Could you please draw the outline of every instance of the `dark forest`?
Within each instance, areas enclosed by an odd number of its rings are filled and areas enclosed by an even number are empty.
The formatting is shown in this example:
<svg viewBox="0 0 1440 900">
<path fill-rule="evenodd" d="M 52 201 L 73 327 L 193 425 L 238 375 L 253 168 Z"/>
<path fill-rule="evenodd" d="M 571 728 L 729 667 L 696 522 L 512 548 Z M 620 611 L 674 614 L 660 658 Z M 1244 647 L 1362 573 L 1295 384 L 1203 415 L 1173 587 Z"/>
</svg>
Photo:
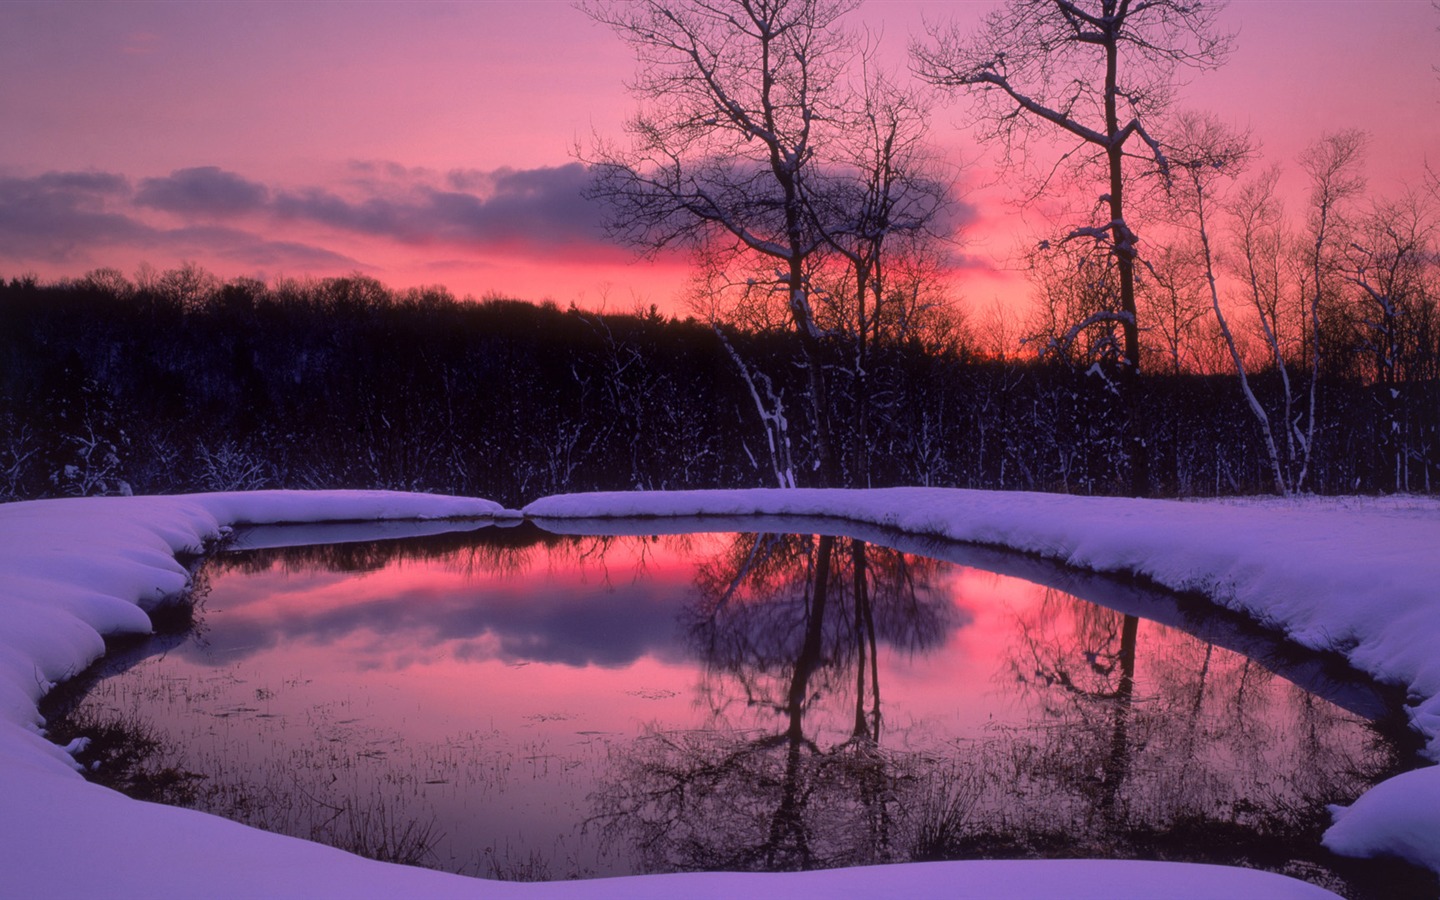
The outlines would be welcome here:
<svg viewBox="0 0 1440 900">
<path fill-rule="evenodd" d="M 219 281 L 185 268 L 144 287 L 96 276 L 50 284 L 14 278 L 0 286 L 0 499 L 271 488 L 381 488 L 487 496 L 513 506 L 558 492 L 746 487 L 923 485 L 1101 494 L 1126 494 L 1131 467 L 1121 405 L 1106 363 L 977 352 L 974 336 L 962 326 L 921 330 L 868 348 L 864 397 L 857 396 L 853 348 L 835 333 L 824 343 L 838 471 L 827 473 L 818 466 L 799 343 L 790 330 L 719 328 L 655 313 L 604 314 L 508 300 L 460 301 L 441 289 L 393 291 L 364 275 L 300 282 Z M 1368 378 L 1364 349 L 1331 353 L 1317 390 L 1317 428 L 1309 489 L 1319 493 L 1433 491 L 1439 475 L 1440 386 L 1434 337 L 1418 343 L 1397 380 Z M 1143 437 L 1153 495 L 1210 496 L 1273 491 L 1266 449 L 1233 376 L 1173 372 L 1143 378 Z M 1274 399 L 1281 391 L 1275 371 L 1253 373 L 1255 394 Z"/>
</svg>

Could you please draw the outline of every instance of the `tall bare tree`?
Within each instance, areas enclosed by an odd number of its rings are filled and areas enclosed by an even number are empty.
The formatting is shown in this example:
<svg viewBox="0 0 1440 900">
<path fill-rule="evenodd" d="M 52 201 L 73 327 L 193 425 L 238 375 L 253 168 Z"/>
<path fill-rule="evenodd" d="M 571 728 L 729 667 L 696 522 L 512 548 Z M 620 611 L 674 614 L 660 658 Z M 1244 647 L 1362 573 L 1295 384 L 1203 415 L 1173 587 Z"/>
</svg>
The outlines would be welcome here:
<svg viewBox="0 0 1440 900">
<path fill-rule="evenodd" d="M 1270 364 L 1278 377 L 1281 393 L 1278 416 L 1284 440 L 1285 480 L 1287 485 L 1295 486 L 1306 432 L 1300 426 L 1295 411 L 1296 398 L 1290 371 L 1294 341 L 1291 330 L 1299 326 L 1303 312 L 1286 301 L 1292 292 L 1287 289 L 1287 266 L 1293 266 L 1289 250 L 1293 243 L 1277 192 L 1280 168 L 1272 166 L 1241 186 L 1225 206 L 1230 218 L 1231 251 L 1229 269 L 1242 285 L 1241 290 L 1256 314 L 1256 324 Z"/>
<path fill-rule="evenodd" d="M 580 5 L 594 20 L 606 24 L 634 49 L 640 67 L 631 88 L 642 108 L 629 122 L 630 146 L 600 143 L 591 161 L 597 177 L 591 195 L 608 203 L 613 234 L 647 249 L 679 244 L 705 248 L 708 253 L 763 258 L 771 263 L 769 284 L 785 293 L 790 318 L 804 352 L 819 480 L 833 480 L 835 468 L 822 344 L 811 296 L 812 263 L 830 243 L 814 219 L 814 197 L 844 116 L 845 71 L 857 52 L 856 42 L 839 25 L 843 16 L 858 6 L 858 0 L 594 0 Z"/>
<path fill-rule="evenodd" d="M 1182 228 L 1192 231 L 1199 243 L 1205 280 L 1216 321 L 1236 372 L 1244 399 L 1256 422 L 1266 449 L 1275 491 L 1287 497 L 1291 492 L 1269 415 L 1252 388 L 1244 360 L 1227 317 L 1217 284 L 1217 247 L 1212 235 L 1216 209 L 1223 201 L 1225 184 L 1238 176 L 1253 152 L 1248 136 L 1231 131 L 1213 116 L 1186 114 L 1180 117 L 1176 134 L 1167 150 L 1177 174 L 1171 196 Z"/>
<path fill-rule="evenodd" d="M 1118 273 L 1114 315 L 1123 327 L 1128 449 L 1131 457 L 1131 490 L 1139 496 L 1149 492 L 1147 453 L 1139 419 L 1140 326 L 1137 317 L 1134 282 L 1139 238 L 1127 215 L 1126 192 L 1136 172 L 1135 160 L 1168 175 L 1168 162 L 1153 129 L 1172 103 L 1177 67 L 1208 68 L 1220 65 L 1229 53 L 1230 37 L 1216 31 L 1215 19 L 1224 4 L 1202 0 L 1010 0 L 988 16 L 975 34 L 964 34 L 955 26 L 932 28 L 929 42 L 911 48 L 919 75 L 935 85 L 964 90 L 975 97 L 976 121 L 984 138 L 1001 145 L 1006 163 L 1019 161 L 1032 138 L 1041 132 L 1073 143 L 1061 159 L 1098 173 L 1105 187 L 1099 206 L 1103 216 L 1072 229 L 1069 238 L 1090 238 L 1107 246 Z"/>
<path fill-rule="evenodd" d="M 1301 444 L 1303 463 L 1294 485 L 1296 491 L 1303 489 L 1313 456 L 1316 433 L 1318 388 L 1324 359 L 1324 336 L 1322 332 L 1322 311 L 1333 293 L 1330 288 L 1340 267 L 1339 257 L 1348 225 L 1345 219 L 1348 205 L 1365 188 L 1361 168 L 1368 136 L 1360 129 L 1348 129 L 1326 135 L 1306 148 L 1298 159 L 1310 181 L 1309 242 L 1306 255 L 1311 278 L 1308 307 L 1309 345 L 1312 372 L 1309 388 L 1307 424 L 1304 435 L 1296 435 Z"/>
<path fill-rule="evenodd" d="M 852 395 L 849 428 L 849 483 L 868 486 L 870 420 L 874 386 L 872 356 L 880 343 L 893 333 L 907 311 L 889 276 L 892 261 L 899 270 L 934 253 L 944 225 L 942 213 L 950 198 L 951 181 L 928 141 L 931 99 L 921 91 L 903 88 L 885 73 L 871 73 L 869 60 L 862 56 L 863 80 L 845 106 L 846 125 L 834 159 L 828 160 L 824 182 L 806 194 L 815 222 L 846 274 L 827 292 L 833 329 L 847 338 Z"/>
</svg>

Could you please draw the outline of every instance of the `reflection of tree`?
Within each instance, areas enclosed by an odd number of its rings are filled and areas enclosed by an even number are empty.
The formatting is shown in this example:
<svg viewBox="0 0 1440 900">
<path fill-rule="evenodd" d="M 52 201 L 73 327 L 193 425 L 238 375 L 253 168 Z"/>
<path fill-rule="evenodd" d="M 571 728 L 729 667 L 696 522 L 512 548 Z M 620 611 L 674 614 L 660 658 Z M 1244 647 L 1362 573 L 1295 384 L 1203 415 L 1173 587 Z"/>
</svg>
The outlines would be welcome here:
<svg viewBox="0 0 1440 900">
<path fill-rule="evenodd" d="M 206 559 L 205 568 L 220 572 L 261 573 L 275 569 L 288 573 L 319 571 L 354 573 L 377 571 L 393 565 L 416 561 L 433 564 L 467 577 L 496 575 L 520 579 L 543 566 L 556 569 L 592 570 L 608 580 L 611 562 L 606 557 L 615 548 L 625 548 L 626 575 L 636 580 L 643 577 L 653 546 L 662 542 L 667 549 L 684 555 L 689 549 L 691 535 L 671 535 L 663 538 L 619 535 L 573 535 L 552 533 L 527 520 L 517 524 L 406 537 L 393 537 L 332 543 L 237 549 L 223 552 Z"/>
<path fill-rule="evenodd" d="M 511 527 L 451 532 L 423 536 L 243 550 L 218 554 L 207 559 L 206 566 L 220 572 L 231 571 L 254 574 L 278 567 L 287 572 L 321 570 L 336 572 L 374 572 L 400 560 L 443 561 L 461 571 L 514 573 L 523 571 L 533 562 L 533 549 L 543 546 L 555 554 L 572 547 L 578 555 L 587 552 L 603 554 L 603 547 L 597 550 L 592 546 L 597 541 L 608 545 L 609 538 L 583 538 L 552 534 L 527 521 Z"/>
<path fill-rule="evenodd" d="M 880 726 L 878 649 L 881 644 L 910 654 L 932 649 L 943 639 L 953 608 L 934 586 L 939 563 L 848 540 L 849 553 L 837 551 L 836 538 L 789 535 L 739 536 L 724 556 L 701 566 L 697 576 L 697 599 L 685 612 L 690 643 L 705 663 L 705 694 L 717 714 L 737 702 L 793 717 L 817 701 L 854 691 L 854 719 L 847 718 L 846 732 L 878 739 Z"/>
<path fill-rule="evenodd" d="M 906 765 L 879 746 L 882 720 L 878 658 L 882 645 L 913 653 L 935 648 L 946 633 L 952 606 L 934 587 L 938 563 L 870 547 L 861 541 L 823 536 L 744 535 L 697 573 L 697 599 L 687 610 L 687 632 L 705 667 L 704 692 L 717 727 L 702 733 L 651 733 L 620 761 L 612 779 L 597 795 L 598 817 L 615 837 L 634 841 L 648 871 L 697 868 L 788 870 L 891 860 L 899 785 L 909 776 Z M 745 731 L 728 724 L 735 709 L 756 722 Z"/>
<path fill-rule="evenodd" d="M 932 648 L 945 620 L 927 593 L 933 571 L 913 558 L 882 554 L 857 541 L 759 536 L 741 539 L 707 569 L 687 624 L 707 666 L 704 690 L 718 725 L 704 732 L 652 732 L 619 756 L 608 781 L 595 796 L 597 818 L 609 837 L 635 845 L 642 870 L 791 869 L 909 860 L 1070 855 L 1235 861 L 1279 869 L 1298 858 L 1322 873 L 1327 860 L 1317 841 L 1325 802 L 1346 802 L 1392 764 L 1385 752 L 1354 743 L 1358 720 L 1275 677 L 1261 665 L 1185 635 L 1052 591 L 1017 618 L 1008 679 L 1030 711 L 1026 725 L 996 728 L 924 751 L 882 747 L 878 652 Z M 739 707 L 752 724 L 736 728 Z"/>
<path fill-rule="evenodd" d="M 1304 835 L 1324 821 L 1323 804 L 1352 798 L 1387 761 L 1369 748 L 1357 748 L 1342 736 L 1355 719 L 1275 676 L 1248 658 L 1216 653 L 1212 645 L 1147 623 L 1143 642 L 1139 619 L 1048 591 L 1042 602 L 1017 618 L 1018 639 L 1012 651 L 1010 671 L 1022 697 L 1036 705 L 1048 726 L 1008 735 L 998 757 L 1021 761 L 999 773 L 1003 779 L 1049 795 L 1052 806 L 1045 814 L 1053 824 L 1085 830 L 1111 854 L 1154 853 L 1151 843 L 1206 829 L 1243 833 L 1259 853 L 1266 842 Z M 1074 811 L 1057 817 L 1056 808 Z"/>
<path fill-rule="evenodd" d="M 1067 640 L 1057 638 L 1050 630 L 1069 597 L 1049 588 L 1035 616 L 1019 621 L 1018 657 L 1010 664 L 1017 683 L 1033 690 L 1051 717 L 1062 717 L 1068 705 L 1088 721 L 1108 719 L 1108 742 L 1097 772 L 1088 773 L 1086 783 L 1098 786 L 1098 809 L 1106 814 L 1113 814 L 1115 801 L 1129 769 L 1130 721 L 1135 691 L 1135 669 L 1139 618 L 1081 602 L 1073 606 L 1074 627 Z M 1093 733 L 1104 733 L 1097 727 Z"/>
<path fill-rule="evenodd" d="M 855 646 L 857 651 L 854 738 L 871 736 L 878 742 L 881 732 L 881 723 L 878 657 L 874 611 L 870 594 L 866 548 L 863 542 L 851 540 L 851 552 L 853 581 Z M 872 707 L 867 728 L 864 699 L 866 672 L 866 652 L 868 648 L 869 653 Z"/>
</svg>

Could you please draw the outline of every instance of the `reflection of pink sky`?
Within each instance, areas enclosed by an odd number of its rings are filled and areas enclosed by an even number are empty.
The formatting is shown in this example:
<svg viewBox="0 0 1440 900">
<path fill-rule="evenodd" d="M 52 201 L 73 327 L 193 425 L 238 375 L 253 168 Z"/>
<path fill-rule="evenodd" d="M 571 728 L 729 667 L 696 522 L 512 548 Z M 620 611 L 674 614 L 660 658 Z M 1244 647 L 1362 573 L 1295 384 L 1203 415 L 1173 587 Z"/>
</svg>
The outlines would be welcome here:
<svg viewBox="0 0 1440 900">
<path fill-rule="evenodd" d="M 263 652 L 242 644 L 240 665 L 262 672 L 325 672 L 336 684 L 357 678 L 384 689 L 368 703 L 389 692 L 427 710 L 478 709 L 513 721 L 537 711 L 555 715 L 563 732 L 633 728 L 660 715 L 675 726 L 698 727 L 703 719 L 700 695 L 689 690 L 703 678 L 673 626 L 683 606 L 694 599 L 694 561 L 723 553 L 730 535 L 712 534 L 659 539 L 621 538 L 609 543 L 603 555 L 592 549 L 532 547 L 523 571 L 493 571 L 471 564 L 463 553 L 441 560 L 402 559 L 374 572 L 216 572 L 206 606 L 224 617 L 226 632 L 270 634 Z M 1012 577 L 944 564 L 934 585 L 942 602 L 954 604 L 958 614 L 940 646 L 914 655 L 881 643 L 880 663 L 887 732 L 900 741 L 911 726 L 977 735 L 992 718 L 1018 702 L 1009 668 L 1018 622 L 1033 616 L 1048 593 L 1044 587 Z M 610 664 L 566 664 L 527 651 L 526 634 L 610 609 L 650 620 L 625 629 L 643 631 L 660 644 L 638 644 L 634 657 Z M 815 709 L 807 721 L 819 733 L 839 735 L 848 728 L 854 699 L 834 696 Z M 1147 622 L 1145 655 L 1162 656 L 1193 638 Z M 779 717 L 751 710 L 732 727 L 779 727 Z M 652 693 L 661 687 L 679 693 L 661 702 Z M 473 621 L 466 613 L 478 608 L 488 617 Z M 228 654 L 219 652 L 214 664 L 231 665 Z M 446 633 L 459 624 L 465 634 Z"/>
<path fill-rule="evenodd" d="M 480 847 L 514 841 L 517 854 L 560 829 L 554 853 L 586 860 L 597 851 L 576 825 L 592 813 L 589 798 L 652 730 L 672 734 L 711 728 L 742 741 L 785 731 L 785 714 L 764 704 L 747 705 L 731 674 L 706 669 L 670 626 L 691 592 L 695 561 L 725 553 L 728 535 L 615 539 L 602 557 L 588 544 L 530 548 L 523 574 L 468 565 L 463 551 L 439 560 L 397 559 L 379 571 L 349 574 L 275 567 L 252 574 L 214 569 L 198 641 L 143 662 L 98 686 L 85 702 L 154 723 L 170 743 L 187 748 L 185 767 L 248 784 L 241 796 L 290 791 L 314 777 L 326 803 L 395 794 L 404 816 L 437 817 L 457 869 Z M 1065 693 L 1042 697 L 1017 691 L 1011 670 L 1021 621 L 1044 618 L 1047 638 L 1073 665 L 1083 666 L 1070 640 L 1081 603 L 1057 598 L 1041 586 L 983 571 L 940 564 L 928 595 L 956 609 L 940 644 L 913 656 L 882 641 L 879 651 L 885 751 L 964 762 L 989 742 L 1023 741 L 1081 723 L 1064 718 Z M 1137 661 L 1137 718 L 1173 707 L 1172 692 L 1206 684 L 1207 705 L 1227 720 L 1243 718 L 1224 682 L 1239 671 L 1247 673 L 1246 729 L 1264 729 L 1262 765 L 1289 766 L 1296 709 L 1311 717 L 1330 706 L 1302 695 L 1234 654 L 1215 649 L 1198 681 L 1200 640 L 1144 621 Z M 586 615 L 598 607 L 624 611 L 622 627 L 646 637 L 621 664 L 557 662 L 551 645 L 529 655 L 505 644 L 529 628 L 551 627 L 580 645 L 593 640 Z M 817 678 L 804 720 L 804 733 L 826 754 L 849 738 L 854 715 L 853 673 Z M 1324 740 L 1359 747 L 1363 729 L 1349 721 Z M 1226 742 L 1218 739 L 1205 764 L 1230 766 Z M 1135 758 L 1148 752 L 1137 737 Z"/>
<path fill-rule="evenodd" d="M 494 0 L 476 4 L 7 3 L 0 8 L 0 114 L 9 125 L 0 153 L 0 178 L 32 179 L 48 171 L 114 173 L 131 187 L 188 168 L 215 167 L 279 194 L 321 191 L 353 201 L 410 199 L 452 171 L 487 173 L 565 166 L 593 133 L 617 138 L 632 104 L 623 89 L 633 63 L 623 45 L 568 4 Z M 398 287 L 444 283 L 460 294 L 499 293 L 622 310 L 653 302 L 672 310 L 687 268 L 673 256 L 641 263 L 597 237 L 556 239 L 553 220 L 512 217 L 513 227 L 465 241 L 417 230 L 403 240 L 328 224 L 234 209 L 183 214 L 84 195 L 77 208 L 46 207 L 56 231 L 32 242 L 0 241 L 0 271 L 55 277 L 106 264 L 130 271 L 144 259 L 163 269 L 192 259 L 223 275 L 332 275 L 360 269 Z M 1290 167 L 1298 150 L 1328 129 L 1357 126 L 1374 134 L 1369 171 L 1379 193 L 1419 181 L 1426 153 L 1440 145 L 1435 11 L 1424 2 L 1341 3 L 1293 0 L 1233 3 L 1222 13 L 1223 26 L 1239 31 L 1239 48 L 1224 70 L 1193 77 L 1181 100 L 1253 129 L 1269 160 Z M 977 305 L 1015 292 L 1015 283 L 986 269 L 1003 265 L 1033 225 L 1002 204 L 1009 192 L 1003 184 L 967 195 L 981 212 L 966 249 L 982 266 L 961 272 L 961 288 Z M 906 44 L 929 21 L 975 22 L 988 4 L 890 0 L 866 5 L 856 20 L 882 32 L 882 61 L 903 70 Z M 958 125 L 961 110 L 950 106 L 937 112 L 934 135 L 950 157 L 976 159 L 979 152 Z M 16 207 L 35 234 L 37 208 Z M 1293 198 L 1300 189 L 1294 171 L 1286 181 Z"/>
<path fill-rule="evenodd" d="M 579 595 L 602 593 L 638 579 L 667 585 L 681 596 L 693 578 L 693 554 L 719 553 L 729 536 L 722 534 L 696 534 L 652 540 L 648 538 L 620 538 L 606 544 L 602 552 L 593 544 L 581 542 L 553 553 L 540 544 L 523 551 L 526 567 L 518 571 L 490 565 L 459 552 L 443 560 L 401 559 L 377 570 L 356 573 L 318 570 L 298 573 L 277 565 L 256 573 L 214 567 L 210 581 L 213 598 L 206 604 L 222 604 L 228 610 L 242 609 L 245 617 L 280 622 L 297 615 L 304 616 L 352 605 L 388 600 L 401 596 L 417 601 L 480 597 L 490 604 L 527 604 L 535 571 L 544 572 L 546 580 L 557 591 Z"/>
<path fill-rule="evenodd" d="M 488 629 L 457 637 L 444 634 L 442 621 L 480 605 L 519 630 L 532 625 L 531 619 L 503 619 L 505 609 L 557 621 L 637 593 L 643 596 L 638 612 L 672 622 L 694 595 L 695 560 L 722 554 L 731 536 L 705 534 L 663 539 L 621 538 L 608 545 L 603 555 L 590 550 L 531 548 L 524 571 L 491 571 L 468 563 L 463 552 L 443 560 L 403 559 L 375 572 L 286 572 L 279 565 L 259 573 L 215 570 L 205 607 L 224 619 L 225 632 L 291 635 L 284 648 L 267 649 L 240 663 L 258 672 L 327 671 L 340 684 L 351 674 L 387 684 L 406 684 L 403 693 L 426 697 L 425 708 L 450 709 L 476 704 L 477 684 L 483 684 L 484 709 L 531 710 L 545 708 L 595 716 L 589 727 L 602 728 L 605 717 L 634 723 L 656 715 L 657 701 L 648 690 L 689 685 L 700 677 L 675 649 L 666 650 L 663 661 L 648 653 L 622 667 L 564 665 L 527 658 L 502 646 L 502 636 Z M 910 660 L 881 645 L 885 681 L 899 689 L 885 697 L 909 715 L 953 715 L 957 695 L 946 684 L 988 684 L 998 651 L 1006 645 L 1013 610 L 1033 601 L 1038 587 L 1025 582 L 973 570 L 948 568 L 936 587 L 953 598 L 963 613 L 943 650 Z M 346 629 L 325 624 L 333 618 L 371 608 L 377 615 Z M 683 693 L 665 706 L 683 721 L 700 712 L 684 713 L 698 700 Z M 228 666 L 230 658 L 221 651 L 215 663 Z M 745 727 L 764 723 L 734 722 Z"/>
<path fill-rule="evenodd" d="M 1044 591 L 1039 585 L 977 569 L 952 568 L 943 582 L 954 603 L 969 616 L 962 625 L 953 631 L 942 652 L 901 660 L 893 653 L 881 655 L 885 668 L 881 688 L 900 700 L 899 709 L 886 708 L 887 727 L 892 735 L 903 734 L 909 726 L 953 718 L 966 723 L 973 738 L 997 708 L 1004 709 L 1016 700 L 995 681 L 1005 665 L 1002 656 L 1013 641 L 1015 614 L 1036 605 Z"/>
</svg>

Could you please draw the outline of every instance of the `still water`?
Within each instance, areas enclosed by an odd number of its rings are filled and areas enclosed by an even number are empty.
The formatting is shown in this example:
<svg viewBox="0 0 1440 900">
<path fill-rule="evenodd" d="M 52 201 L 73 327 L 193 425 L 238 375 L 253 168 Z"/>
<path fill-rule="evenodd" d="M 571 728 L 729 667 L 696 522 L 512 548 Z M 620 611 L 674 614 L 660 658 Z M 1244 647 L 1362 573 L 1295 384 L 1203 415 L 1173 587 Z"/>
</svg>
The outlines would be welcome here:
<svg viewBox="0 0 1440 900">
<path fill-rule="evenodd" d="M 549 879 L 697 869 L 784 869 L 983 856 L 1106 856 L 1241 862 L 1338 885 L 1317 842 L 1326 803 L 1346 802 L 1397 767 L 1400 754 L 1369 722 L 1387 708 L 1366 686 L 1330 681 L 1313 662 L 1267 660 L 1265 643 L 1130 587 L 1077 576 L 1077 590 L 1113 609 L 1067 594 L 1063 576 L 1023 579 L 845 536 L 778 533 L 558 536 L 531 525 L 425 538 L 223 552 L 205 565 L 196 628 L 115 657 L 74 717 L 85 722 L 118 722 L 148 737 L 143 779 L 168 785 L 165 799 L 375 856 L 488 877 Z M 286 543 L 273 529 L 250 541 Z"/>
</svg>

